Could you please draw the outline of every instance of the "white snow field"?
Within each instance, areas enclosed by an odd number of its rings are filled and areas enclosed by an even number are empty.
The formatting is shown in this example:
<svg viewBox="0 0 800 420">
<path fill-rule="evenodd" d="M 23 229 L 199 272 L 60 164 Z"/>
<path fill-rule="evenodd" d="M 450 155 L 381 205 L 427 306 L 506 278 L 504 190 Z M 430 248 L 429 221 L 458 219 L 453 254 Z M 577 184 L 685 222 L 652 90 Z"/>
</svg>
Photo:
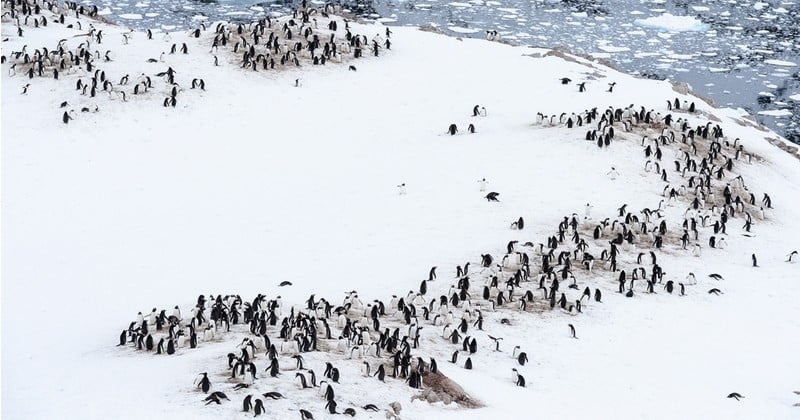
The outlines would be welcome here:
<svg viewBox="0 0 800 420">
<path fill-rule="evenodd" d="M 409 28 L 392 28 L 392 49 L 343 63 L 255 72 L 239 68 L 240 55 L 220 48 L 218 67 L 209 52 L 214 24 L 197 39 L 181 32 L 148 40 L 140 31 L 123 45 L 124 28 L 94 22 L 105 34 L 95 63 L 115 85 L 128 73 L 127 102 L 101 91 L 94 99 L 74 88 L 81 73 L 28 78 L 21 63 L 11 76 L 12 52 L 63 45 L 72 52 L 86 39 L 88 18 L 82 18 L 83 30 L 65 28 L 46 13 L 48 27 L 25 26 L 21 39 L 13 22 L 3 20 L 2 112 L 2 418 L 7 419 L 237 419 L 255 415 L 241 412 L 244 395 L 280 391 L 287 399 L 264 400 L 267 419 L 297 419 L 302 407 L 319 419 L 341 418 L 326 411 L 317 390 L 301 389 L 294 380 L 293 359 L 281 354 L 281 378 L 269 378 L 263 348 L 257 354 L 258 377 L 252 388 L 234 391 L 225 357 L 249 334 L 243 325 L 168 356 L 115 344 L 137 314 L 179 306 L 186 317 L 200 294 L 281 297 L 283 317 L 313 294 L 338 306 L 352 289 L 367 303 L 417 291 L 433 265 L 439 269 L 424 298 L 437 300 L 456 282 L 455 267 L 470 261 L 476 305 L 482 283 L 495 274 L 505 279 L 514 272 L 480 267 L 480 254 L 490 253 L 500 262 L 510 240 L 531 257 L 531 277 L 521 290 L 533 290 L 535 310 L 519 311 L 516 301 L 494 311 L 484 310 L 483 332 L 471 325 L 467 334 L 478 341 L 473 370 L 464 370 L 465 352 L 451 365 L 451 353 L 462 348 L 442 338 L 442 328 L 419 316 L 422 337 L 413 357 L 436 358 L 440 371 L 459 384 L 480 408 L 410 400 L 417 392 L 399 379 L 360 376 L 361 360 L 347 360 L 330 340 L 319 340 L 324 351 L 302 353 L 321 381 L 328 360 L 341 370 L 340 384 L 334 384 L 339 410 L 356 407 L 356 418 L 383 418 L 389 402 L 400 401 L 403 419 L 525 418 L 608 419 L 787 419 L 800 417 L 800 357 L 800 268 L 786 259 L 799 245 L 800 164 L 785 141 L 735 110 L 716 110 L 695 97 L 678 94 L 669 83 L 639 79 L 578 57 L 472 39 L 459 39 Z M 751 232 L 745 236 L 743 213 L 728 221 L 725 249 L 708 247 L 715 213 L 705 228 L 698 224 L 701 257 L 680 246 L 681 224 L 693 192 L 669 202 L 658 173 L 646 171 L 642 137 L 657 138 L 661 128 L 628 131 L 615 122 L 616 136 L 607 148 L 584 139 L 587 127 L 567 129 L 557 115 L 635 106 L 667 115 L 667 100 L 696 102 L 698 113 L 672 112 L 692 125 L 721 124 L 728 157 L 737 137 L 745 151 L 714 188 L 720 189 L 739 175 L 756 198 Z M 617 275 L 599 261 L 589 273 L 576 259 L 572 270 L 579 289 L 560 288 L 574 302 L 586 286 L 603 291 L 602 303 L 584 298 L 582 313 L 550 308 L 537 286 L 541 256 L 524 242 L 546 243 L 564 217 L 594 207 L 579 231 L 597 259 L 614 236 L 609 227 L 601 240 L 592 240 L 592 230 L 602 219 L 616 220 L 620 205 L 642 218 L 640 209 L 657 209 L 664 199 L 663 219 L 670 230 L 660 251 L 646 237 L 621 253 L 619 267 L 629 274 L 640 265 L 651 271 L 649 252 L 655 250 L 666 281 L 687 284 L 685 297 L 656 283 L 653 295 L 638 281 L 633 298 L 617 293 Z M 224 391 L 231 400 L 207 406 L 193 382 L 200 372 L 209 372 L 213 391 Z M 663 166 L 674 189 L 688 181 L 673 169 L 677 150 L 689 150 L 679 141 L 663 146 Z M 170 66 L 182 88 L 175 107 L 162 107 L 171 87 L 157 74 Z M 153 78 L 153 88 L 142 96 L 131 93 L 141 72 Z M 190 54 L 166 54 L 162 62 L 146 62 L 184 41 Z M 354 33 L 385 36 L 383 27 L 351 24 Z M 763 221 L 757 212 L 764 192 L 773 199 Z M 409 333 L 403 320 L 386 316 L 382 324 Z M 518 344 L 531 361 L 521 367 L 511 353 Z M 514 386 L 512 367 L 527 379 L 527 387 Z M 537 123 L 537 114 L 556 115 L 555 124 Z M 520 215 L 527 222 L 523 231 L 508 228 Z M 189 88 L 194 77 L 205 80 L 206 91 Z M 375 369 L 392 358 L 365 357 Z M 487 116 L 471 117 L 475 104 L 486 107 Z M 698 162 L 711 140 L 698 139 Z M 70 124 L 61 123 L 64 110 L 76 110 Z M 570 231 L 558 251 L 573 249 Z M 500 192 L 498 203 L 483 199 L 488 191 Z M 375 414 L 359 408 L 370 402 L 382 409 Z M 451 122 L 459 125 L 457 136 L 444 133 Z M 477 181 L 485 177 L 490 184 L 483 193 Z M 497 352 L 489 335 L 503 338 Z M 587 92 L 579 93 L 575 83 L 586 81 Z M 567 324 L 574 324 L 578 339 L 572 339 Z M 745 396 L 739 401 L 726 397 L 735 391 Z M 280 343 L 274 326 L 269 337 Z M 686 283 L 693 271 L 697 284 Z M 471 122 L 478 132 L 466 134 Z"/>
</svg>

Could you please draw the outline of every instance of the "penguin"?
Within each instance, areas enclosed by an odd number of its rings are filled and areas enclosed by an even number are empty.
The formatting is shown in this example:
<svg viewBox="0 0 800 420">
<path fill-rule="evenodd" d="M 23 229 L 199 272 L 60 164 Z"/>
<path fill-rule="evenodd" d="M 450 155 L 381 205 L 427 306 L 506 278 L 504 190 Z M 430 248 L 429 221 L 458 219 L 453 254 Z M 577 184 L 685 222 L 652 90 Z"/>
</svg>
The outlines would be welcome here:
<svg viewBox="0 0 800 420">
<path fill-rule="evenodd" d="M 516 368 L 512 368 L 513 373 L 514 371 L 516 385 L 520 387 L 524 387 L 526 386 L 526 382 L 524 377 L 520 374 L 519 373 Z"/>
<path fill-rule="evenodd" d="M 362 374 L 363 376 L 368 377 L 370 376 L 370 366 L 368 362 L 367 361 L 363 361 L 365 362 L 362 362 L 362 370 L 361 368 Z"/>
<path fill-rule="evenodd" d="M 313 414 L 304 409 L 299 409 L 299 410 L 301 416 L 301 420 L 314 420 Z"/>
<path fill-rule="evenodd" d="M 202 389 L 203 393 L 208 393 L 209 390 L 211 385 L 210 381 L 207 375 L 207 372 L 203 372 L 202 374 L 201 372 L 202 377 L 197 382 L 197 387 Z"/>
<path fill-rule="evenodd" d="M 253 407 L 252 400 L 252 395 L 248 395 L 244 398 L 243 403 L 243 411 L 245 412 L 249 412 L 249 410 Z"/>
<path fill-rule="evenodd" d="M 30 87 L 30 83 L 24 85 L 22 89 L 21 95 L 26 95 L 29 87 Z"/>
<path fill-rule="evenodd" d="M 571 337 L 575 339 L 577 339 L 575 327 L 574 328 L 573 324 L 568 324 L 570 331 Z"/>
<path fill-rule="evenodd" d="M 451 136 L 455 135 L 458 131 L 456 124 L 452 123 L 454 124 L 450 124 L 447 131 Z"/>
<path fill-rule="evenodd" d="M 495 351 L 500 351 L 499 348 L 499 341 L 504 339 L 502 338 L 496 338 L 490 335 L 487 335 L 488 337 L 494 341 L 496 346 Z"/>
<path fill-rule="evenodd" d="M 500 201 L 496 198 L 499 196 L 499 193 L 495 192 L 490 192 L 483 198 L 485 198 L 490 202 L 495 201 L 493 202 L 498 202 Z"/>
<path fill-rule="evenodd" d="M 730 393 L 727 397 L 728 398 L 736 399 L 738 401 L 742 398 L 746 398 L 740 394 L 736 392 L 732 392 L 734 393 Z"/>
<path fill-rule="evenodd" d="M 280 393 L 278 392 L 268 392 L 263 394 L 262 394 L 265 398 L 269 398 L 274 400 L 286 398 Z"/>
<path fill-rule="evenodd" d="M 385 376 L 385 369 L 383 364 L 381 364 L 373 376 L 375 376 L 377 377 L 379 381 L 384 382 Z"/>
<path fill-rule="evenodd" d="M 305 377 L 302 373 L 298 372 L 297 372 L 295 376 L 295 377 L 300 379 L 300 383 L 301 389 L 305 389 L 308 388 L 307 382 Z"/>
<path fill-rule="evenodd" d="M 517 360 L 520 365 L 523 366 L 528 362 L 528 358 L 526 352 L 520 352 L 517 356 Z M 519 347 L 520 346 L 516 346 L 514 351 L 516 352 L 516 351 Z"/>
<path fill-rule="evenodd" d="M 468 133 L 473 134 L 475 133 L 475 127 L 472 123 L 468 125 Z"/>
<path fill-rule="evenodd" d="M 372 404 L 367 404 L 361 408 L 365 410 L 366 411 L 370 411 L 375 412 L 379 411 L 379 409 L 376 405 Z"/>
<path fill-rule="evenodd" d="M 205 404 L 207 405 L 211 404 L 213 402 L 217 404 L 221 404 L 221 399 L 224 399 L 230 401 L 229 399 L 224 393 L 219 391 L 215 391 L 203 400 L 207 403 Z"/>
<path fill-rule="evenodd" d="M 797 260 L 798 252 L 796 249 L 795 251 L 793 251 L 789 254 L 786 262 L 793 263 Z"/>
<path fill-rule="evenodd" d="M 325 407 L 329 412 L 331 414 L 340 414 L 336 411 L 337 405 L 337 404 L 334 400 L 330 400 L 326 403 Z"/>
<path fill-rule="evenodd" d="M 260 399 L 256 399 L 256 401 L 254 407 L 254 416 L 258 416 L 264 413 L 265 413 L 265 409 L 263 405 L 263 401 Z"/>
<path fill-rule="evenodd" d="M 470 357 L 468 357 L 465 363 L 464 368 L 468 370 L 471 370 L 473 367 L 473 365 Z"/>
<path fill-rule="evenodd" d="M 752 267 L 756 268 L 759 267 L 757 262 L 757 258 L 755 254 L 753 254 L 751 255 L 752 263 Z"/>
<path fill-rule="evenodd" d="M 482 179 L 477 181 L 480 185 L 480 192 L 485 192 L 486 186 L 488 183 L 489 182 L 485 179 L 487 178 L 482 178 Z"/>
</svg>

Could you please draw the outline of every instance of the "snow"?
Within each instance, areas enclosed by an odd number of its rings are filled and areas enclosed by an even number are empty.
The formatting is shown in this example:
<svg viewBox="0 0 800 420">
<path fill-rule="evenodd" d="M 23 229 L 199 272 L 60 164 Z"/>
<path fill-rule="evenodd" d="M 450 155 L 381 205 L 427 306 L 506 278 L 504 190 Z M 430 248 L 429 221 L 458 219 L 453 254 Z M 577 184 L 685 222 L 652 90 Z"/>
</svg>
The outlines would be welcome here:
<svg viewBox="0 0 800 420">
<path fill-rule="evenodd" d="M 357 290 L 365 302 L 417 289 L 431 266 L 439 266 L 439 280 L 429 283 L 429 296 L 442 295 L 454 281 L 454 267 L 472 261 L 474 282 L 487 280 L 478 266 L 480 253 L 502 256 L 509 240 L 545 242 L 560 220 L 592 202 L 592 222 L 614 217 L 621 203 L 635 210 L 658 207 L 663 186 L 657 174 L 644 172 L 640 133 L 619 133 L 609 148 L 582 140 L 585 130 L 535 123 L 537 111 L 549 115 L 635 104 L 666 114 L 665 99 L 695 101 L 700 114 L 675 113 L 697 125 L 712 117 L 722 122 L 728 140 L 739 138 L 754 162 L 737 161 L 734 168 L 758 196 L 767 191 L 775 202 L 765 221 L 754 220 L 752 238 L 742 235 L 740 215 L 730 223 L 726 250 L 704 248 L 699 258 L 672 243 L 657 255 L 668 279 L 682 282 L 688 272 L 696 272 L 699 285 L 687 285 L 687 295 L 639 293 L 631 299 L 615 293 L 614 273 L 598 267 L 595 274 L 573 268 L 578 282 L 604 291 L 603 303 L 587 302 L 579 316 L 561 310 L 524 313 L 509 309 L 485 313 L 485 332 L 469 329 L 480 345 L 471 372 L 446 362 L 455 347 L 438 337 L 441 328 L 426 321 L 420 353 L 437 359 L 440 369 L 486 407 L 472 410 L 410 400 L 411 390 L 400 381 L 359 377 L 359 363 L 325 351 L 303 355 L 320 377 L 326 360 L 332 360 L 344 373 L 336 391 L 340 407 L 401 401 L 403 418 L 521 418 L 534 406 L 539 416 L 577 418 L 791 418 L 797 415 L 796 379 L 785 372 L 800 372 L 800 310 L 798 265 L 784 262 L 800 231 L 793 204 L 800 193 L 798 160 L 764 140 L 778 135 L 756 128 L 745 113 L 712 108 L 694 97 L 676 94 L 669 83 L 636 78 L 576 57 L 543 56 L 547 51 L 470 39 L 460 40 L 411 28 L 392 27 L 392 50 L 358 60 L 356 73 L 337 63 L 257 73 L 238 69 L 238 55 L 219 53 L 220 67 L 213 66 L 208 31 L 199 40 L 177 32 L 169 42 L 137 32 L 128 45 L 121 44 L 126 29 L 94 22 L 104 33 L 103 48 L 112 50 L 114 61 L 97 63 L 116 84 L 123 75 L 151 74 L 155 88 L 147 94 L 122 100 L 83 96 L 73 88 L 79 75 L 63 73 L 60 79 L 11 76 L 5 63 L 2 78 L 2 263 L 3 418 L 155 419 L 252 417 L 240 412 L 244 391 L 234 392 L 225 378 L 226 355 L 245 334 L 241 329 L 166 357 L 115 346 L 119 332 L 141 312 L 180 305 L 185 315 L 201 293 L 281 296 L 286 310 L 314 293 L 339 306 L 346 290 Z M 292 418 L 301 406 L 325 420 L 322 399 L 283 380 L 264 378 L 264 352 L 258 354 L 259 392 L 278 389 L 290 398 L 268 403 L 267 418 Z M 3 22 L 4 52 L 66 42 L 65 48 L 76 49 L 87 32 L 54 24 L 26 31 L 24 39 Z M 204 370 L 233 401 L 206 407 L 191 382 Z M 154 74 L 172 65 L 183 88 L 175 109 L 160 106 L 170 87 Z M 664 210 L 670 229 L 679 229 L 686 203 L 680 200 Z M 190 54 L 166 55 L 164 63 L 146 63 L 172 44 L 187 42 Z M 489 191 L 500 191 L 500 203 L 488 203 L 476 182 L 486 176 Z M 509 353 L 515 344 L 527 351 L 532 363 L 519 367 Z M 68 126 L 61 123 L 61 101 L 78 111 Z M 509 378 L 513 366 L 527 378 L 528 388 L 517 388 Z M 383 28 L 350 23 L 354 33 L 383 33 Z M 681 180 L 671 167 L 674 144 L 664 151 L 670 179 Z M 206 92 L 188 88 L 195 76 L 206 80 Z M 493 352 L 488 334 L 503 337 L 501 352 Z M 486 105 L 487 117 L 470 117 L 474 104 Z M 521 215 L 528 222 L 522 232 L 507 227 Z M 635 255 L 626 252 L 623 266 L 630 273 Z M 443 134 L 450 123 L 459 124 L 458 136 Z M 385 418 L 383 414 L 358 411 L 358 418 Z M 735 390 L 747 397 L 738 402 L 724 397 Z M 753 251 L 759 255 L 760 269 L 748 266 Z M 579 340 L 568 336 L 567 323 L 575 324 Z M 575 83 L 587 80 L 587 93 L 578 93 Z M 605 175 L 613 165 L 620 174 L 613 181 Z M 714 271 L 724 275 L 723 282 L 707 278 Z M 477 134 L 465 134 L 468 123 L 476 124 Z M 723 289 L 723 296 L 708 295 L 711 287 Z M 408 186 L 406 195 L 396 193 L 400 182 Z M 701 243 L 707 244 L 708 228 L 701 229 Z M 78 112 L 98 104 L 99 113 Z M 571 85 L 558 84 L 561 77 L 574 79 Z M 593 251 L 606 245 L 591 241 Z"/>
<path fill-rule="evenodd" d="M 634 21 L 636 25 L 647 27 L 666 30 L 672 32 L 699 31 L 705 31 L 709 27 L 697 19 L 690 16 L 678 16 L 667 13 L 664 14 L 643 19 L 637 19 Z"/>
</svg>

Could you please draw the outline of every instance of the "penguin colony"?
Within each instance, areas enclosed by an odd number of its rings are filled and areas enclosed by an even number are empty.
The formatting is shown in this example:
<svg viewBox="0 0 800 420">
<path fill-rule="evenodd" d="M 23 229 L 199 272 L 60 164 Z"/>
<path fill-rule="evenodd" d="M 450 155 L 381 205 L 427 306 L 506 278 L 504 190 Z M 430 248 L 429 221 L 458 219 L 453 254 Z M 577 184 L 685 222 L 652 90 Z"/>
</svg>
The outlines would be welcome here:
<svg viewBox="0 0 800 420">
<path fill-rule="evenodd" d="M 665 251 L 701 255 L 705 247 L 724 249 L 730 222 L 740 223 L 745 238 L 773 205 L 769 195 L 752 193 L 735 169 L 758 159 L 713 123 L 691 124 L 688 117 L 701 118 L 693 102 L 666 100 L 666 113 L 634 106 L 537 116 L 538 126 L 577 129 L 583 139 L 605 149 L 617 141 L 640 141 L 645 171 L 664 184 L 663 199 L 657 207 L 632 210 L 623 203 L 614 216 L 598 220 L 569 213 L 555 226 L 551 236 L 523 243 L 509 242 L 499 258 L 485 253 L 442 275 L 432 268 L 417 290 L 395 296 L 387 304 L 378 299 L 363 302 L 356 291 L 348 292 L 340 303 L 311 295 L 303 306 L 284 305 L 280 296 L 246 298 L 233 294 L 201 295 L 187 315 L 177 307 L 141 313 L 120 333 L 118 344 L 134 351 L 167 357 L 225 339 L 238 343 L 211 372 L 200 373 L 194 385 L 204 396 L 198 404 L 229 404 L 254 415 L 270 415 L 269 401 L 294 397 L 295 392 L 317 393 L 319 406 L 295 408 L 301 419 L 313 419 L 314 412 L 351 414 L 384 410 L 389 419 L 399 414 L 399 408 L 376 403 L 339 385 L 342 371 L 336 365 L 358 365 L 363 376 L 376 383 L 394 382 L 418 391 L 427 387 L 433 375 L 440 375 L 436 358 L 446 354 L 448 363 L 469 370 L 489 351 L 508 354 L 509 386 L 527 387 L 524 369 L 529 360 L 528 352 L 484 331 L 513 323 L 510 315 L 556 311 L 575 317 L 588 307 L 602 303 L 603 293 L 615 292 L 631 298 L 662 292 L 679 296 L 698 283 L 693 273 L 668 275 L 658 263 L 658 253 Z M 26 46 L 1 58 L 10 75 L 30 78 L 21 95 L 36 87 L 36 79 L 49 78 L 75 84 L 74 98 L 65 98 L 58 110 L 65 125 L 76 118 L 74 104 L 81 103 L 81 112 L 100 112 L 99 100 L 122 101 L 156 98 L 159 107 L 174 108 L 185 89 L 177 81 L 182 75 L 166 62 L 168 55 L 193 53 L 208 48 L 213 63 L 234 63 L 241 71 L 260 72 L 346 60 L 390 48 L 388 29 L 385 40 L 351 34 L 346 19 L 341 32 L 331 4 L 319 11 L 302 3 L 291 18 L 265 19 L 249 24 L 219 24 L 210 29 L 202 25 L 190 32 L 197 44 L 175 44 L 143 65 L 160 67 L 137 76 L 105 74 L 103 64 L 114 60 L 114 51 L 102 49 L 104 33 L 91 25 L 98 9 L 77 4 L 11 0 L 3 2 L 2 22 L 16 25 L 18 38 L 40 26 L 63 25 L 79 32 L 77 47 L 70 38 L 32 50 Z M 157 35 L 149 31 L 145 34 L 125 33 L 122 44 L 153 41 Z M 687 206 L 681 221 L 668 224 L 667 207 Z M 185 81 L 198 93 L 206 89 L 203 78 L 187 75 Z M 565 338 L 580 340 L 574 323 L 565 323 Z M 473 106 L 471 117 L 488 117 L 484 107 Z M 525 230 L 522 217 L 510 223 L 512 229 Z M 486 194 L 487 206 L 498 200 L 498 191 Z M 464 406 L 471 406 L 468 395 L 453 399 Z M 789 263 L 797 261 L 797 250 L 786 256 Z M 724 277 L 714 272 L 708 277 L 722 283 Z M 722 295 L 722 288 L 714 287 L 707 294 Z M 289 385 L 293 394 L 274 391 Z M 752 267 L 758 267 L 757 255 L 752 254 Z M 447 132 L 454 135 L 458 128 L 453 124 Z M 586 82 L 578 84 L 579 91 L 586 91 Z M 615 82 L 605 91 L 612 95 Z M 169 44 L 169 33 L 160 37 Z"/>
<path fill-rule="evenodd" d="M 623 203 L 612 217 L 593 219 L 588 204 L 583 218 L 576 213 L 567 214 L 554 227 L 551 235 L 539 241 L 508 242 L 500 256 L 485 253 L 446 271 L 433 266 L 417 289 L 393 296 L 388 302 L 378 299 L 362 301 L 356 290 L 347 292 L 341 301 L 311 295 L 303 305 L 285 305 L 280 296 L 270 297 L 261 294 L 249 300 L 234 294 L 201 295 L 188 315 L 182 315 L 177 305 L 168 316 L 166 310 L 153 309 L 147 317 L 141 314 L 119 335 L 119 345 L 167 356 L 187 351 L 231 334 L 238 348 L 221 359 L 210 382 L 207 373 L 198 378 L 197 389 L 235 395 L 243 403 L 232 408 L 260 415 L 269 412 L 270 399 L 293 398 L 295 392 L 319 395 L 318 406 L 295 407 L 302 420 L 313 418 L 313 412 L 352 414 L 378 406 L 366 395 L 350 392 L 341 384 L 341 366 L 347 365 L 378 386 L 393 383 L 424 391 L 439 373 L 437 357 L 449 364 L 471 371 L 486 353 L 506 353 L 507 365 L 492 368 L 510 370 L 509 386 L 526 387 L 525 368 L 530 361 L 529 350 L 489 334 L 503 325 L 511 326 L 513 317 L 553 310 L 574 318 L 591 306 L 603 304 L 603 294 L 618 293 L 632 299 L 658 293 L 682 296 L 698 283 L 694 273 L 669 273 L 659 263 L 659 254 L 665 252 L 699 256 L 704 248 L 723 248 L 730 224 L 745 235 L 762 220 L 773 206 L 769 194 L 752 192 L 736 169 L 760 158 L 747 152 L 737 139 L 726 138 L 721 127 L 712 124 L 690 125 L 688 117 L 702 118 L 692 105 L 680 107 L 676 99 L 669 115 L 634 107 L 589 110 L 567 116 L 539 116 L 537 124 L 569 127 L 582 131 L 589 126 L 588 142 L 598 138 L 599 147 L 611 147 L 614 141 L 640 141 L 645 171 L 663 184 L 663 200 L 651 208 L 633 210 Z M 580 341 L 580 333 L 573 322 L 565 322 L 564 338 Z M 290 383 L 291 395 L 273 391 L 281 384 Z M 207 404 L 228 402 L 219 395 L 204 399 Z M 716 272 L 707 274 L 712 281 L 722 284 L 725 278 Z M 510 224 L 511 229 L 525 230 L 522 217 Z M 469 395 L 453 400 L 469 408 Z M 714 296 L 722 294 L 721 285 L 707 291 Z M 486 205 L 496 201 L 499 193 L 491 192 Z M 667 218 L 676 213 L 683 215 L 678 222 Z M 786 262 L 795 262 L 797 253 L 790 253 Z M 664 161 L 670 155 L 675 157 L 672 166 Z M 386 408 L 389 419 L 397 413 Z"/>
<path fill-rule="evenodd" d="M 379 57 L 381 50 L 391 50 L 391 31 L 386 28 L 385 39 L 378 33 L 371 39 L 364 35 L 351 33 L 349 20 L 333 16 L 342 9 L 328 2 L 322 9 L 309 7 L 304 0 L 290 17 L 266 18 L 247 24 L 231 24 L 219 23 L 208 29 L 203 23 L 188 32 L 190 44 L 171 43 L 170 33 L 158 34 L 149 29 L 144 33 L 128 32 L 122 34 L 122 45 L 147 42 L 155 45 L 159 40 L 167 46 L 158 58 L 149 58 L 143 64 L 143 71 L 124 74 L 112 74 L 103 64 L 114 61 L 115 52 L 105 46 L 109 44 L 102 29 L 95 28 L 93 22 L 98 19 L 98 9 L 67 1 L 63 5 L 45 0 L 5 0 L 3 4 L 2 23 L 16 26 L 16 36 L 24 40 L 26 32 L 50 25 L 62 25 L 75 31 L 75 36 L 59 40 L 56 45 L 44 45 L 37 48 L 27 45 L 2 57 L 2 62 L 11 77 L 25 77 L 31 80 L 22 90 L 22 96 L 37 88 L 36 80 L 51 79 L 74 86 L 71 94 L 60 99 L 58 115 L 65 125 L 77 118 L 76 110 L 85 113 L 99 113 L 102 100 L 122 102 L 141 100 L 157 101 L 160 106 L 173 109 L 179 105 L 179 96 L 189 95 L 188 90 L 201 97 L 206 88 L 205 80 L 198 75 L 183 74 L 171 65 L 173 55 L 204 55 L 218 66 L 220 62 L 235 65 L 243 71 L 270 72 L 310 65 L 338 64 L 367 56 Z M 298 78 L 294 86 L 302 86 Z M 348 70 L 357 70 L 351 64 Z"/>
</svg>

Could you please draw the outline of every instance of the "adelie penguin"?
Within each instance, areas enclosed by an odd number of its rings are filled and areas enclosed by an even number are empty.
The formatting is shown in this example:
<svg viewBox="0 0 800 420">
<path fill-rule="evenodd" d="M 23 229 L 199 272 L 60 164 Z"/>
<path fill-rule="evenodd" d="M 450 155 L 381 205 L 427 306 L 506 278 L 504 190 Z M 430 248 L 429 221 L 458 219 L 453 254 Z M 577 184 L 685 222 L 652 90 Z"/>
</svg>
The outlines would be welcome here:
<svg viewBox="0 0 800 420">
<path fill-rule="evenodd" d="M 64 124 L 68 124 L 70 120 L 71 120 L 75 119 L 72 117 L 72 111 L 66 112 L 66 111 L 63 113 L 62 120 Z"/>
<path fill-rule="evenodd" d="M 519 351 L 519 346 L 515 346 L 514 350 L 512 354 L 513 355 L 517 357 L 518 363 L 522 366 L 523 366 L 528 362 L 528 358 L 526 352 L 520 352 L 517 354 L 518 349 Z"/>
<path fill-rule="evenodd" d="M 516 368 L 512 368 L 514 378 L 513 378 L 517 386 L 521 387 L 525 387 L 526 386 L 526 382 L 524 377 L 520 374 L 519 373 Z"/>
<path fill-rule="evenodd" d="M 210 381 L 207 375 L 207 372 L 203 372 L 202 374 L 201 372 L 201 377 L 196 380 L 196 387 L 201 388 L 204 393 L 208 393 L 209 390 L 211 385 Z"/>
<path fill-rule="evenodd" d="M 254 407 L 254 416 L 258 416 L 266 412 L 265 411 L 265 410 L 262 399 L 256 399 L 256 401 Z"/>
<path fill-rule="evenodd" d="M 736 392 L 735 392 L 728 394 L 727 398 L 735 399 L 738 401 L 742 398 L 746 398 L 740 394 Z"/>
</svg>

